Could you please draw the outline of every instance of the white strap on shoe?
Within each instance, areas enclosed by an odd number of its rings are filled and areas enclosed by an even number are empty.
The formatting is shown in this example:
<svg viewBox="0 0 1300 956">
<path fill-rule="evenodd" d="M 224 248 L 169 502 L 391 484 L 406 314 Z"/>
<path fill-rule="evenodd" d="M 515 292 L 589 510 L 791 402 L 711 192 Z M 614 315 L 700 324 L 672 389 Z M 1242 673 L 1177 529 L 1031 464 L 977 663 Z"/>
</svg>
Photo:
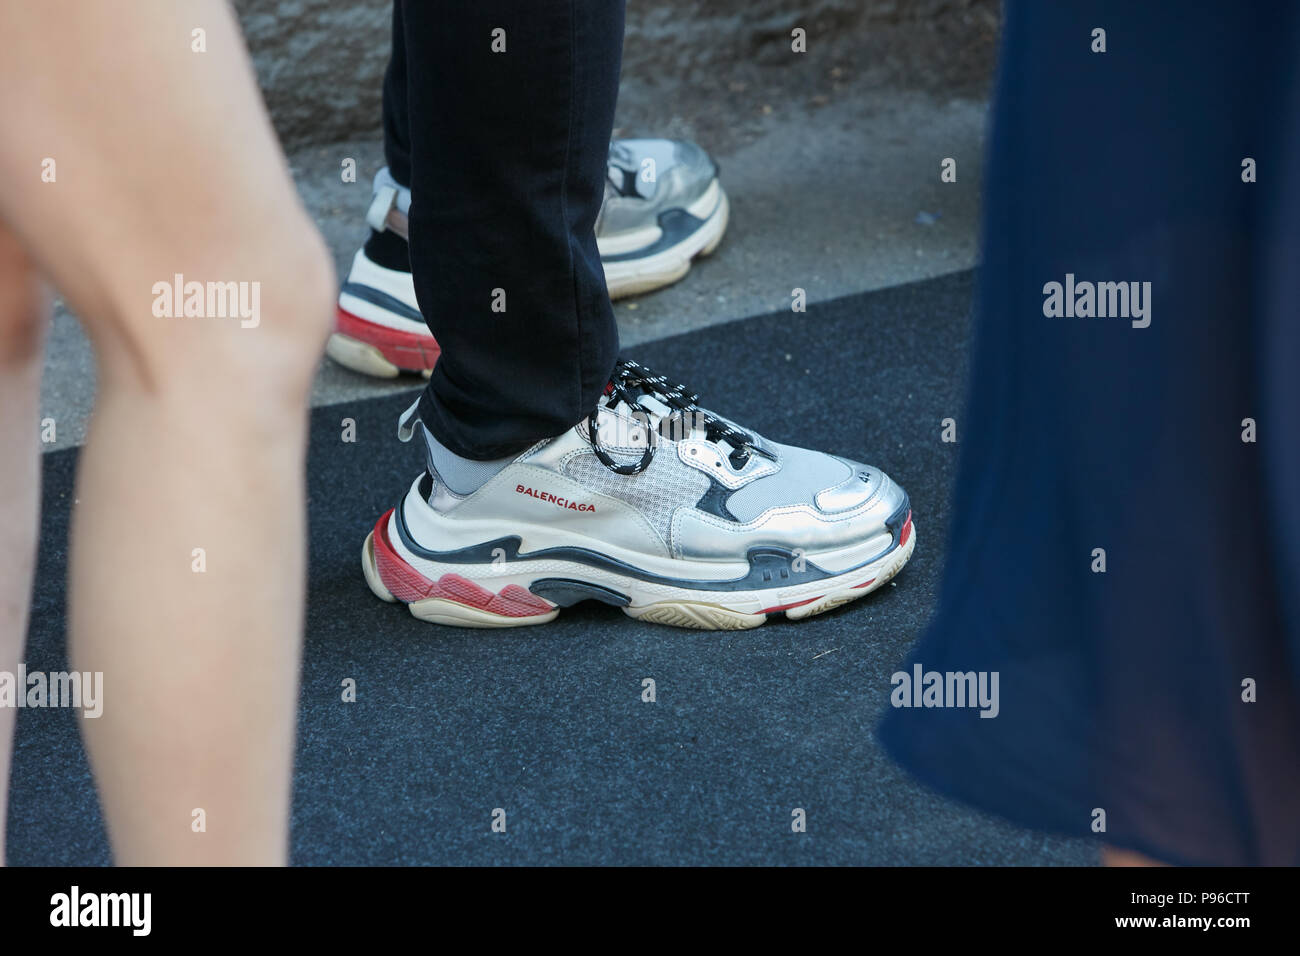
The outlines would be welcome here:
<svg viewBox="0 0 1300 956">
<path fill-rule="evenodd" d="M 402 414 L 399 419 L 398 437 L 401 442 L 406 443 L 410 442 L 414 435 L 416 425 L 420 424 L 418 416 L 419 399 L 417 398 Z"/>
<path fill-rule="evenodd" d="M 398 190 L 392 186 L 382 186 L 374 194 L 372 201 L 366 215 L 366 222 L 375 231 L 381 233 L 387 229 L 389 213 L 393 208 L 397 200 Z"/>
</svg>

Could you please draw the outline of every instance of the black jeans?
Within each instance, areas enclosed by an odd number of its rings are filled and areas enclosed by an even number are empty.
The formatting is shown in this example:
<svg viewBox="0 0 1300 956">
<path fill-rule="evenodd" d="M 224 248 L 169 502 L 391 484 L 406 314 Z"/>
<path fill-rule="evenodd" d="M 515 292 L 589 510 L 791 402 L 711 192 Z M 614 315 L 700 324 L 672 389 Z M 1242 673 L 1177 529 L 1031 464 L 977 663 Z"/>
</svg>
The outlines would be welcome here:
<svg viewBox="0 0 1300 956">
<path fill-rule="evenodd" d="M 484 459 L 508 456 L 574 425 L 594 408 L 617 359 L 618 337 L 593 229 L 601 204 L 620 71 L 624 17 L 624 0 L 395 0 L 392 54 L 384 85 L 385 153 L 393 177 L 413 190 L 409 221 L 409 259 L 420 309 L 442 350 L 420 404 L 421 418 L 439 441 L 461 456 Z"/>
</svg>

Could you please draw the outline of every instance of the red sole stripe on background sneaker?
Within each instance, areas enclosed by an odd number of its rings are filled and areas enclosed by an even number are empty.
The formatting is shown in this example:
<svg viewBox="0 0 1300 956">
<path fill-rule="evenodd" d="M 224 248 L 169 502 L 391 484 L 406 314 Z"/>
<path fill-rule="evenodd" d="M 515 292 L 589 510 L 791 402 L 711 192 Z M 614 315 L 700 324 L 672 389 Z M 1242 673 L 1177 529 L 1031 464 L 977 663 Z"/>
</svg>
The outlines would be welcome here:
<svg viewBox="0 0 1300 956">
<path fill-rule="evenodd" d="M 808 604 L 819 599 L 825 595 L 821 595 L 804 600 L 765 609 L 759 612 L 761 614 L 768 614 L 793 608 Z"/>
<path fill-rule="evenodd" d="M 397 554 L 388 535 L 388 521 L 392 512 L 392 508 L 377 521 L 373 537 L 377 572 L 383 584 L 395 598 L 407 604 L 430 598 L 438 598 L 506 617 L 523 618 L 552 612 L 555 606 L 516 584 L 509 584 L 497 594 L 455 573 L 446 573 L 436 581 L 431 581 L 413 568 Z"/>
<path fill-rule="evenodd" d="M 336 308 L 336 332 L 374 347 L 390 362 L 405 371 L 421 371 L 433 368 L 440 354 L 440 347 L 431 335 L 393 329 L 355 316 L 341 307 Z"/>
</svg>

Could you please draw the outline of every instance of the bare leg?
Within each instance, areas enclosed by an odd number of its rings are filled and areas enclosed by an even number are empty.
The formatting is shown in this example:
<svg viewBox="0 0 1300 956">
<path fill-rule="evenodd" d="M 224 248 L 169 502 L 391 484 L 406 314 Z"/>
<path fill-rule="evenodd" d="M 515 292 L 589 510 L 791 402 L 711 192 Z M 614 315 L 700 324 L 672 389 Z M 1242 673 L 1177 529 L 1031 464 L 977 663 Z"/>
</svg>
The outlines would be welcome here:
<svg viewBox="0 0 1300 956">
<path fill-rule="evenodd" d="M 38 4 L 0 4 L 0 37 L 11 38 L 0 61 L 0 211 L 83 320 L 96 349 L 101 390 L 80 469 L 70 579 L 70 643 L 74 668 L 104 673 L 104 716 L 83 723 L 116 857 L 121 864 L 285 862 L 305 572 L 303 464 L 308 386 L 330 322 L 334 280 L 328 255 L 299 203 L 258 94 L 233 16 L 220 0 L 98 0 L 94 3 L 44 0 Z M 238 318 L 156 316 L 154 287 L 180 273 L 187 281 L 257 283 L 260 322 L 246 329 Z M 56 182 L 41 182 L 42 160 L 57 162 Z M 195 30 L 204 30 L 205 53 L 191 50 Z"/>
<path fill-rule="evenodd" d="M 33 267 L 14 236 L 0 222 L 0 447 L 5 451 L 0 457 L 0 672 L 16 673 L 22 655 L 27 627 L 38 525 L 39 484 L 38 405 L 44 331 L 48 310 Z M 9 768 L 16 709 L 0 706 L 0 865 L 4 864 Z"/>
</svg>

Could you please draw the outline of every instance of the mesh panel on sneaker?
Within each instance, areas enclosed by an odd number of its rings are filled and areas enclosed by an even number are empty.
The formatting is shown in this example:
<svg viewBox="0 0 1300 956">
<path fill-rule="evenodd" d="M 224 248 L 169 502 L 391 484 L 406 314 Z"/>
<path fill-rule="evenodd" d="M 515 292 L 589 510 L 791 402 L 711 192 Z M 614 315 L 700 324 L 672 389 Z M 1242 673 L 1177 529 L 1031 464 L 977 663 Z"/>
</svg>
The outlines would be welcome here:
<svg viewBox="0 0 1300 956">
<path fill-rule="evenodd" d="M 781 468 L 777 473 L 754 480 L 733 493 L 726 501 L 727 509 L 741 522 L 752 521 L 769 508 L 801 503 L 805 503 L 815 506 L 814 496 L 819 492 L 838 484 L 851 476 L 852 468 L 841 460 L 823 453 L 772 443 L 782 462 Z"/>
<path fill-rule="evenodd" d="M 708 476 L 683 464 L 677 456 L 672 444 L 662 443 L 650 466 L 641 474 L 627 476 L 613 473 L 592 454 L 583 452 L 567 462 L 563 468 L 565 474 L 596 492 L 625 501 L 644 515 L 663 540 L 666 547 L 670 545 L 672 512 L 680 505 L 693 505 L 703 496 L 710 483 Z"/>
</svg>

